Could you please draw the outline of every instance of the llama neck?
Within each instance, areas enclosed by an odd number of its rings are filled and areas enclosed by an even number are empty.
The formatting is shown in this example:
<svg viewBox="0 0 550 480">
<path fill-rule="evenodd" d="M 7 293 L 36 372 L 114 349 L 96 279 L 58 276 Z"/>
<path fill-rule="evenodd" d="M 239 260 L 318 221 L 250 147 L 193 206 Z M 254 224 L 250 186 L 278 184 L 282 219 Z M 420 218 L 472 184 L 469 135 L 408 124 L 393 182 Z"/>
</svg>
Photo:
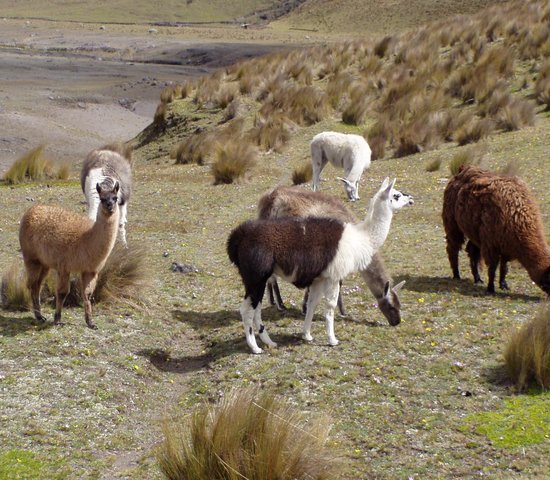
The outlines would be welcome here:
<svg viewBox="0 0 550 480">
<path fill-rule="evenodd" d="M 90 230 L 86 240 L 87 243 L 86 248 L 87 252 L 97 258 L 107 257 L 113 248 L 116 238 L 118 230 L 120 212 L 118 206 L 113 214 L 109 215 L 100 207 L 97 215 L 97 219 Z"/>
<path fill-rule="evenodd" d="M 519 258 L 520 262 L 526 269 L 530 277 L 535 283 L 539 284 L 542 276 L 550 267 L 550 247 L 541 236 L 540 248 L 535 248 L 525 249 L 522 256 Z"/>
<path fill-rule="evenodd" d="M 385 241 L 390 229 L 392 217 L 392 212 L 388 205 L 382 204 L 374 200 L 364 221 L 359 224 L 361 229 L 364 230 L 369 237 L 374 252 L 378 251 Z"/>
</svg>

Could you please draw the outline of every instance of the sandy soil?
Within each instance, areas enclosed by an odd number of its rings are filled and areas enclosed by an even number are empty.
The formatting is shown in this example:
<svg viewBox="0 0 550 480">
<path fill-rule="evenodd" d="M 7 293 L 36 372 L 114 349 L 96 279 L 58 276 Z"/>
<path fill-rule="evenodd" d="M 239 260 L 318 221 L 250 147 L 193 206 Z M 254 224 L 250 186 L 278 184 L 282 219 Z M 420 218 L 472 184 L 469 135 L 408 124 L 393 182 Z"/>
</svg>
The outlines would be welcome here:
<svg viewBox="0 0 550 480">
<path fill-rule="evenodd" d="M 189 77 L 205 74 L 215 68 L 277 49 L 286 48 L 283 43 L 249 42 L 221 42 L 215 38 L 180 38 L 175 34 L 164 35 L 156 29 L 137 28 L 133 31 L 126 28 L 113 31 L 114 27 L 3 20 L 0 27 L 0 174 L 23 153 L 40 144 L 45 144 L 47 155 L 65 162 L 78 163 L 88 151 L 106 143 L 131 139 L 151 122 L 162 88 L 172 82 L 180 82 Z"/>
</svg>

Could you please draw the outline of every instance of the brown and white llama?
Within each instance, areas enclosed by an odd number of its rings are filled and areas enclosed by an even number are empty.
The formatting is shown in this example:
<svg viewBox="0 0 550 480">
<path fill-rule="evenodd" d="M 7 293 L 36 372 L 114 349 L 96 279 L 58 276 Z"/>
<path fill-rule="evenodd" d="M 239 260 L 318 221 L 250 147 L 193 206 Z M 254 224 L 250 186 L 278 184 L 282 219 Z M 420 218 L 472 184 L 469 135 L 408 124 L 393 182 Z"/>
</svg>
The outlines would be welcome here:
<svg viewBox="0 0 550 480">
<path fill-rule="evenodd" d="M 117 234 L 119 222 L 119 210 L 118 201 L 119 185 L 116 181 L 108 188 L 105 183 L 96 185 L 100 203 L 96 222 L 90 219 L 56 206 L 36 205 L 27 210 L 21 220 L 19 238 L 27 275 L 27 285 L 30 290 L 35 318 L 39 321 L 45 321 L 40 305 L 40 286 L 51 268 L 57 271 L 55 324 L 59 324 L 64 301 L 70 289 L 70 273 L 80 273 L 86 324 L 93 329 L 97 328 L 92 321 L 91 297 L 95 289 L 97 277 L 113 248 Z"/>
<path fill-rule="evenodd" d="M 85 159 L 81 171 L 81 187 L 86 197 L 88 217 L 95 222 L 99 205 L 99 198 L 95 187 L 97 183 L 118 181 L 120 189 L 118 196 L 120 209 L 119 239 L 127 246 L 126 234 L 127 212 L 127 208 L 132 192 L 132 170 L 130 160 L 130 150 L 118 144 L 111 144 L 90 152 Z"/>
<path fill-rule="evenodd" d="M 516 259 L 525 267 L 531 279 L 550 296 L 550 247 L 546 241 L 539 207 L 524 181 L 516 177 L 486 171 L 476 166 L 462 166 L 457 174 L 449 181 L 444 193 L 442 216 L 446 234 L 447 252 L 454 278 L 460 279 L 458 256 L 463 243 L 468 239 L 467 250 L 470 256 L 470 263 L 475 282 L 481 282 L 478 269 L 480 259 L 483 258 L 488 268 L 488 293 L 495 293 L 494 285 L 497 266 L 500 262 L 500 286 L 503 290 L 508 288 L 506 281 L 507 263 Z"/>
<path fill-rule="evenodd" d="M 311 216 L 335 218 L 345 223 L 357 223 L 357 219 L 344 203 L 330 195 L 319 192 L 313 192 L 297 186 L 279 186 L 261 197 L 258 203 L 258 215 L 260 219 L 286 217 L 306 217 Z M 360 272 L 368 287 L 377 300 L 379 309 L 386 317 L 390 325 L 394 326 L 399 324 L 401 320 L 400 309 L 400 302 L 398 294 L 405 282 L 401 282 L 392 288 L 391 284 L 392 280 L 385 267 L 381 254 L 379 252 L 374 254 L 368 267 Z M 271 305 L 277 305 L 278 310 L 283 310 L 284 307 L 276 277 L 272 276 L 267 285 Z M 392 196 L 392 201 L 397 209 L 414 203 L 412 196 L 396 191 Z M 341 314 L 345 315 L 342 299 L 341 290 L 338 299 L 338 306 Z M 303 304 L 303 313 L 306 313 L 307 289 Z"/>
<path fill-rule="evenodd" d="M 245 296 L 240 308 L 247 343 L 253 353 L 261 353 L 262 349 L 258 347 L 254 332 L 255 328 L 264 344 L 272 347 L 277 346 L 270 338 L 261 319 L 261 304 L 268 279 L 274 274 L 300 288 L 310 288 L 302 336 L 307 342 L 312 340 L 311 331 L 312 319 L 318 304 L 324 296 L 326 303 L 325 318 L 329 344 L 333 346 L 338 344 L 334 331 L 334 309 L 337 303 L 341 280 L 351 273 L 366 269 L 375 254 L 383 244 L 388 234 L 394 210 L 391 200 L 391 194 L 395 180 L 391 184 L 387 178 L 372 199 L 365 220 L 356 224 L 344 223 L 336 219 L 315 217 L 299 218 L 288 217 L 262 220 L 258 219 L 244 222 L 232 231 L 227 242 L 227 250 L 230 261 L 237 266 L 245 288 Z"/>
</svg>

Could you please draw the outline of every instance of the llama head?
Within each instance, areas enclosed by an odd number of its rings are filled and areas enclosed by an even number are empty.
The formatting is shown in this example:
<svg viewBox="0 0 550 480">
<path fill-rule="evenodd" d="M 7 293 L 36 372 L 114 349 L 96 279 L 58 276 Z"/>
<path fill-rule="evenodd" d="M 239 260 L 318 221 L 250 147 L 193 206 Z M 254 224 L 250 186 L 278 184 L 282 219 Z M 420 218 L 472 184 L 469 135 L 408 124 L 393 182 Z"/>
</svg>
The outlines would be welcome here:
<svg viewBox="0 0 550 480">
<path fill-rule="evenodd" d="M 356 182 L 352 182 L 345 178 L 339 177 L 336 178 L 344 183 L 344 187 L 349 200 L 353 202 L 354 201 L 359 200 L 360 198 L 358 194 L 358 181 Z"/>
<path fill-rule="evenodd" d="M 550 296 L 550 266 L 543 274 L 540 280 L 539 286 L 540 286 L 545 293 Z"/>
<path fill-rule="evenodd" d="M 96 189 L 98 193 L 101 207 L 108 215 L 112 215 L 116 211 L 118 203 L 118 194 L 120 186 L 118 181 L 113 182 L 111 181 L 109 182 L 105 181 L 100 184 L 98 182 L 96 185 Z"/>
<path fill-rule="evenodd" d="M 391 190 L 390 197 L 390 201 L 391 207 L 393 211 L 397 211 L 406 206 L 413 205 L 414 201 L 412 195 L 407 194 L 394 189 Z"/>
<path fill-rule="evenodd" d="M 386 318 L 391 326 L 396 326 L 401 322 L 400 307 L 401 307 L 398 293 L 405 283 L 404 280 L 391 289 L 389 281 L 385 283 L 383 296 L 378 301 L 379 308 Z"/>
</svg>

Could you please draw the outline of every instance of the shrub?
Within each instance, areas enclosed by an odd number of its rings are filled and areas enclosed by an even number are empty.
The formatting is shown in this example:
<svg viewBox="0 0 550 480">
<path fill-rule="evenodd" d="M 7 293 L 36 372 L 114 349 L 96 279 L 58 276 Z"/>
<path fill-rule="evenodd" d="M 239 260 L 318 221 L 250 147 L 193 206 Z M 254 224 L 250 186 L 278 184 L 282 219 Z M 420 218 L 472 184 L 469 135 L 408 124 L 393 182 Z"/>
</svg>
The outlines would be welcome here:
<svg viewBox="0 0 550 480">
<path fill-rule="evenodd" d="M 257 162 L 257 152 L 255 148 L 241 138 L 237 138 L 232 142 L 217 145 L 215 157 L 215 161 L 212 166 L 212 173 L 214 177 L 214 185 L 225 184 L 230 184 L 237 180 L 246 178 Z"/>
<path fill-rule="evenodd" d="M 15 262 L 2 274 L 0 293 L 1 307 L 7 310 L 22 311 L 29 311 L 31 304 L 30 292 L 26 286 L 26 273 L 22 263 L 20 262 Z"/>
<path fill-rule="evenodd" d="M 532 384 L 536 383 L 543 388 L 550 388 L 550 304 L 546 303 L 539 311 L 535 317 L 512 334 L 504 353 L 504 358 L 509 377 L 520 391 L 525 390 Z"/>
<path fill-rule="evenodd" d="M 537 101 L 540 104 L 546 105 L 546 109 L 550 109 L 550 60 L 546 60 L 541 67 L 535 84 L 534 91 Z"/>
<path fill-rule="evenodd" d="M 174 99 L 176 96 L 176 91 L 174 86 L 167 86 L 161 91 L 160 96 L 160 101 L 163 103 L 172 103 Z"/>
<path fill-rule="evenodd" d="M 293 171 L 292 178 L 293 185 L 297 185 L 301 184 L 308 183 L 312 180 L 312 165 L 309 161 L 298 167 Z"/>
<path fill-rule="evenodd" d="M 163 425 L 164 441 L 156 452 L 161 470 L 168 480 L 232 480 L 253 479 L 303 480 L 321 480 L 335 478 L 338 466 L 334 461 L 326 445 L 330 428 L 325 418 L 310 418 L 311 414 L 302 414 L 282 398 L 277 398 L 271 393 L 249 388 L 228 392 L 217 405 L 205 404 L 197 408 L 190 416 L 184 415 L 165 421 Z"/>
<path fill-rule="evenodd" d="M 15 161 L 4 175 L 3 180 L 9 184 L 15 184 L 22 183 L 26 181 L 39 181 L 49 179 L 67 179 L 70 169 L 68 165 L 57 165 L 42 154 L 45 146 L 41 145 L 26 153 Z"/>
</svg>

